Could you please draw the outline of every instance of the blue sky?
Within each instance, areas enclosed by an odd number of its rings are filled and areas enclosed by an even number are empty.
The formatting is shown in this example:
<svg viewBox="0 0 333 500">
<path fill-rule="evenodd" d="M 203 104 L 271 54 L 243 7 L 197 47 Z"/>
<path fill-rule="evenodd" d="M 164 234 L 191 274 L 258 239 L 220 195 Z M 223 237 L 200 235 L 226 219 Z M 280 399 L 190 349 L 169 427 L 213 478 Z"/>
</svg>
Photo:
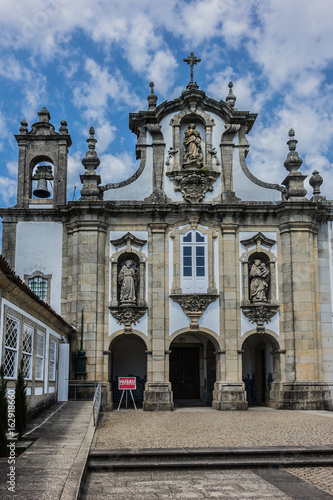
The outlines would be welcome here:
<svg viewBox="0 0 333 500">
<path fill-rule="evenodd" d="M 325 180 L 321 192 L 332 200 L 333 172 L 332 165 L 333 151 L 333 1 L 329 0 L 200 0 L 154 0 L 71 0 L 21 1 L 2 0 L 0 5 L 1 43 L 0 72 L 1 89 L 0 108 L 0 207 L 16 204 L 17 146 L 14 136 L 24 117 L 30 125 L 38 120 L 37 112 L 45 105 L 51 113 L 51 121 L 58 131 L 62 119 L 66 119 L 73 143 L 69 155 L 68 200 L 72 199 L 74 186 L 80 189 L 79 174 L 84 171 L 81 160 L 87 149 L 86 140 L 91 124 L 96 128 L 97 150 L 101 160 L 99 170 L 103 184 L 124 180 L 134 172 L 138 165 L 135 159 L 135 136 L 128 130 L 128 114 L 146 108 L 150 81 L 154 80 L 158 103 L 178 97 L 189 81 L 190 69 L 182 60 L 192 52 L 203 61 L 194 68 L 194 79 L 209 96 L 218 100 L 225 99 L 228 92 L 228 81 L 233 80 L 237 109 L 258 113 L 258 118 L 249 136 L 250 148 L 247 163 L 252 172 L 262 180 L 281 183 L 287 174 L 283 164 L 288 151 L 286 144 L 289 128 L 295 128 L 299 154 L 303 159 L 302 171 L 306 174 L 318 169 Z"/>
</svg>

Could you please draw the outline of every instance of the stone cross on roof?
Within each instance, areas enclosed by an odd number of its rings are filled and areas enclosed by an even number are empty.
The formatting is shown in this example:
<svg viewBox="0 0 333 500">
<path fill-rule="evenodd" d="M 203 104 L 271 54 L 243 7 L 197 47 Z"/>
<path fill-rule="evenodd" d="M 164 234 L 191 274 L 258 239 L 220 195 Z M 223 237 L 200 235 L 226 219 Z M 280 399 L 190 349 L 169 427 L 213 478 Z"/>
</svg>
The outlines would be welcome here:
<svg viewBox="0 0 333 500">
<path fill-rule="evenodd" d="M 201 62 L 201 59 L 195 57 L 193 52 L 191 52 L 190 56 L 186 58 L 183 59 L 183 61 L 190 65 L 191 69 L 191 78 L 190 82 L 193 83 L 193 66 L 197 64 L 199 62 Z"/>
</svg>

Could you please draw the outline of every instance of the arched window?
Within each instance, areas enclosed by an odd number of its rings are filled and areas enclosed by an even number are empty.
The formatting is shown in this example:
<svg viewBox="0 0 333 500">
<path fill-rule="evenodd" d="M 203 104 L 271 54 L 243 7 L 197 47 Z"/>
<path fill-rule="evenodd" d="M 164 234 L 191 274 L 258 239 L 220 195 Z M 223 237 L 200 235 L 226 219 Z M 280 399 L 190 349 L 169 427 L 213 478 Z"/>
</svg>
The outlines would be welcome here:
<svg viewBox="0 0 333 500">
<path fill-rule="evenodd" d="M 207 235 L 197 230 L 189 230 L 186 234 L 181 236 L 181 286 L 183 293 L 206 293 L 208 285 Z"/>
</svg>

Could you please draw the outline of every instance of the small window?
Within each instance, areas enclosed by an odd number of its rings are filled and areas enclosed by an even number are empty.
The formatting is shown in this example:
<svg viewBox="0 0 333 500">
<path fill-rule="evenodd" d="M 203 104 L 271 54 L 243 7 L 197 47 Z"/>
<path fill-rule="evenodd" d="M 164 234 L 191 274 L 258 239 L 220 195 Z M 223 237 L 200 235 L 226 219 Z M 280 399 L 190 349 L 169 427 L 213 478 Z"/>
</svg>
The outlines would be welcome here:
<svg viewBox="0 0 333 500">
<path fill-rule="evenodd" d="M 24 378 L 28 379 L 32 379 L 32 363 L 33 341 L 33 335 L 34 331 L 32 327 L 25 324 L 24 326 L 23 339 L 22 352 L 23 366 Z"/>
<path fill-rule="evenodd" d="M 35 276 L 37 277 L 31 278 L 28 281 L 28 285 L 31 289 L 41 300 L 46 301 L 47 301 L 48 293 L 48 279 L 40 276 Z"/>
<path fill-rule="evenodd" d="M 55 381 L 56 375 L 56 347 L 57 345 L 55 341 L 51 341 L 50 344 L 49 364 L 49 380 L 51 381 Z"/>
<path fill-rule="evenodd" d="M 44 334 L 38 331 L 37 333 L 36 352 L 36 379 L 41 380 L 43 379 L 44 356 L 44 341 L 45 337 Z"/>
<path fill-rule="evenodd" d="M 4 374 L 6 378 L 16 378 L 17 374 L 18 343 L 19 337 L 19 322 L 15 319 L 8 316 L 7 315 L 6 322 L 5 346 L 4 369 Z"/>
</svg>

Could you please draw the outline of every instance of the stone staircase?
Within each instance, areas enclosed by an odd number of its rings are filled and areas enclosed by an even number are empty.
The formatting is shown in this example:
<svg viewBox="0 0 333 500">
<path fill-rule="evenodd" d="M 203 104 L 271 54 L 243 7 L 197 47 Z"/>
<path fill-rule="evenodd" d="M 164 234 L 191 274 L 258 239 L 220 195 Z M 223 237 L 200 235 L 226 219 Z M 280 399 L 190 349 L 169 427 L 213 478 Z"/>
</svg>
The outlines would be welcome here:
<svg viewBox="0 0 333 500">
<path fill-rule="evenodd" d="M 123 470 L 169 468 L 213 467 L 222 468 L 247 468 L 280 467 L 333 466 L 333 446 L 298 447 L 236 448 L 185 448 L 169 449 L 165 448 L 149 449 L 130 449 L 96 450 L 90 451 L 87 466 L 89 471 L 101 472 L 119 469 Z"/>
</svg>

